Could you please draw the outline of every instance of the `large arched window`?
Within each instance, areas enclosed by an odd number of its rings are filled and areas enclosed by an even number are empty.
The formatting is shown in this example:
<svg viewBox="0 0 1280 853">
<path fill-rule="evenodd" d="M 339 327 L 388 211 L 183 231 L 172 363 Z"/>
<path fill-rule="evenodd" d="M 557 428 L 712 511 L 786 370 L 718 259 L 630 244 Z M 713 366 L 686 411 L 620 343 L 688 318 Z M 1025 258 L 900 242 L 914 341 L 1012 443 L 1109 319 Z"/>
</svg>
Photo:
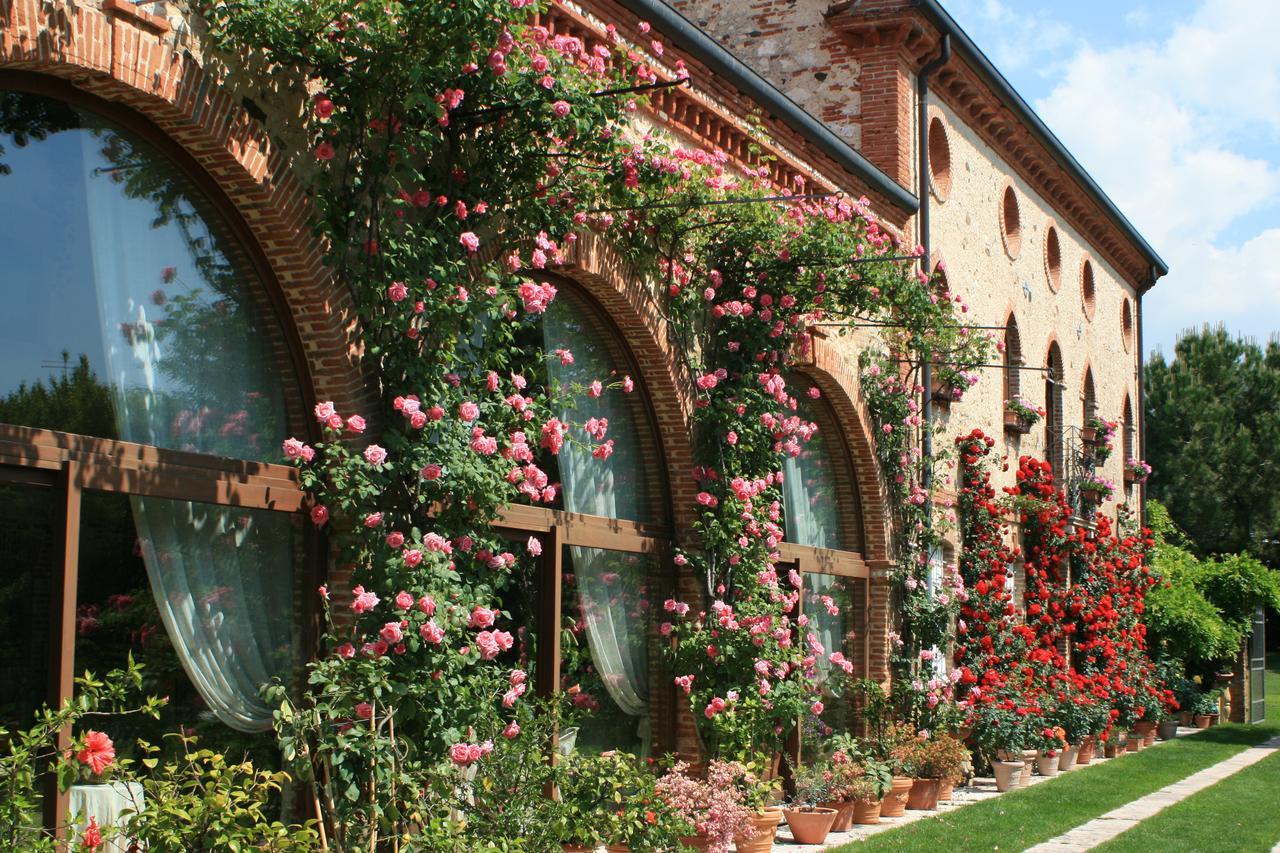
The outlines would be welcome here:
<svg viewBox="0 0 1280 853">
<path fill-rule="evenodd" d="M 833 686 L 844 679 L 842 656 L 853 676 L 866 675 L 865 613 L 868 593 L 866 568 L 862 560 L 860 512 L 850 455 L 833 410 L 812 381 L 802 376 L 790 376 L 789 380 L 799 419 L 816 427 L 809 440 L 803 443 L 798 454 L 784 460 L 783 504 L 786 544 L 780 549 L 783 559 L 799 572 L 801 579 L 801 611 L 807 620 L 806 639 L 816 659 L 812 679 L 826 687 L 822 715 L 807 714 L 802 726 L 802 745 L 816 744 L 823 736 L 852 729 L 853 709 L 848 693 Z"/>
<path fill-rule="evenodd" d="M 607 425 L 606 439 L 613 441 L 611 455 L 594 456 L 586 443 L 567 442 L 556 456 L 540 460 L 543 469 L 560 484 L 559 500 L 550 507 L 521 506 L 509 508 L 502 523 L 515 537 L 536 536 L 543 540 L 543 570 L 535 583 L 508 593 L 524 601 L 511 606 L 531 647 L 528 661 L 540 692 L 569 691 L 582 715 L 579 727 L 561 738 L 561 748 L 588 750 L 623 749 L 643 755 L 672 750 L 668 682 L 659 678 L 653 603 L 670 595 L 670 583 L 661 576 L 659 556 L 669 549 L 666 488 L 655 426 L 645 389 L 620 333 L 590 299 L 570 281 L 540 274 L 537 278 L 554 282 L 558 292 L 541 321 L 536 346 L 546 351 L 569 350 L 573 359 L 548 358 L 545 371 L 532 366 L 528 378 L 546 384 L 559 404 L 559 416 L 578 430 L 591 418 Z M 630 378 L 634 391 L 611 387 L 596 397 L 581 392 L 594 381 L 613 386 Z"/>
<path fill-rule="evenodd" d="M 8 320 L 0 330 L 0 632 L 7 653 L 0 661 L 0 723 L 27 719 L 35 706 L 70 696 L 73 673 L 121 666 L 129 652 L 146 665 L 149 691 L 172 698 L 152 742 L 177 723 L 198 729 L 204 744 L 215 746 L 234 729 L 257 733 L 270 729 L 271 709 L 258 695 L 263 683 L 289 675 L 302 627 L 294 609 L 301 557 L 300 492 L 290 468 L 259 462 L 276 457 L 283 437 L 298 429 L 302 400 L 285 329 L 272 305 L 270 274 L 225 201 L 185 156 L 150 127 L 108 105 L 71 103 L 29 91 L 0 88 L 0 257 L 5 267 L 0 286 Z"/>
<path fill-rule="evenodd" d="M 1045 400 L 1046 415 L 1044 419 L 1045 429 L 1044 435 L 1046 459 L 1051 465 L 1056 478 L 1060 481 L 1067 474 L 1064 465 L 1064 374 L 1062 358 L 1058 344 L 1055 342 L 1050 344 L 1046 359 Z"/>
</svg>

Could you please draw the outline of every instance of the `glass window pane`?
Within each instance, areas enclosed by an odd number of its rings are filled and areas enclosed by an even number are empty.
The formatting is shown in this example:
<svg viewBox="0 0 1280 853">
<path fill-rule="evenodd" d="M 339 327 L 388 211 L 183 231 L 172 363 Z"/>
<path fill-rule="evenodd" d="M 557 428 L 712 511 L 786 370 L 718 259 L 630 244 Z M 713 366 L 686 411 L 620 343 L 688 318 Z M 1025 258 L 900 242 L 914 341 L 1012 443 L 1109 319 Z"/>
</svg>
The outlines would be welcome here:
<svg viewBox="0 0 1280 853">
<path fill-rule="evenodd" d="M 217 744 L 239 753 L 242 747 L 270 750 L 270 739 L 254 736 L 269 729 L 272 709 L 259 697 L 261 687 L 276 677 L 288 683 L 298 647 L 294 579 L 303 575 L 295 564 L 301 519 L 290 514 L 88 491 L 83 496 L 75 663 L 78 674 L 88 669 L 98 674 L 123 665 L 129 652 L 143 665 L 148 691 L 171 699 L 160 723 L 131 718 L 129 734 L 157 742 L 160 734 L 182 728 L 198 734 L 205 745 Z"/>
<path fill-rule="evenodd" d="M 595 751 L 618 749 L 647 755 L 651 747 L 651 692 L 650 665 L 651 587 L 657 562 L 653 556 L 573 546 L 564 547 L 562 659 L 562 688 L 569 692 L 582 717 L 574 742 L 575 749 Z"/>
<path fill-rule="evenodd" d="M 563 506 L 567 511 L 654 523 L 660 516 L 656 497 L 660 492 L 661 464 L 657 464 L 656 445 L 640 390 L 628 394 L 619 389 L 609 389 L 596 399 L 581 393 L 569 399 L 562 393 L 561 419 L 575 422 L 574 444 L 566 443 L 557 458 L 563 490 Z M 572 354 L 572 364 L 552 356 L 548 361 L 549 380 L 554 388 L 585 387 L 597 380 L 606 385 L 620 380 L 631 371 L 612 331 L 593 308 L 569 286 L 563 286 L 543 317 L 543 342 L 548 353 L 566 347 Z M 580 428 L 592 417 L 607 422 L 606 441 L 613 440 L 612 455 L 598 459 L 581 443 L 593 441 Z"/>
<path fill-rule="evenodd" d="M 805 421 L 818 423 L 820 429 L 806 442 L 802 442 L 799 455 L 785 458 L 783 486 L 786 540 L 795 544 L 834 549 L 850 549 L 842 530 L 842 514 L 847 510 L 841 504 L 837 478 L 849 476 L 848 472 L 838 469 L 836 462 L 840 457 L 833 453 L 829 442 L 838 440 L 836 434 L 826 435 L 833 427 L 833 419 L 820 417 L 816 406 L 804 394 L 797 396 L 797 415 Z"/>
<path fill-rule="evenodd" d="M 807 630 L 822 649 L 821 654 L 811 647 L 816 657 L 812 680 L 820 686 L 824 708 L 820 715 L 806 714 L 802 734 L 806 751 L 810 751 L 832 734 L 851 731 L 854 723 L 854 705 L 846 687 L 852 679 L 864 676 L 860 647 L 865 589 L 863 580 L 833 575 L 805 572 L 802 583 L 802 611 L 809 619 Z M 849 663 L 847 668 L 831 662 L 830 655 L 840 653 Z"/>
<path fill-rule="evenodd" d="M 290 360 L 261 279 L 211 203 L 171 161 L 136 135 L 87 112 L 41 96 L 0 91 L 0 208 L 5 211 L 6 228 L 0 230 L 0 253 L 5 265 L 0 290 L 10 322 L 0 329 L 0 422 L 48 428 L 239 458 L 274 459 L 287 430 L 280 368 Z"/>
</svg>

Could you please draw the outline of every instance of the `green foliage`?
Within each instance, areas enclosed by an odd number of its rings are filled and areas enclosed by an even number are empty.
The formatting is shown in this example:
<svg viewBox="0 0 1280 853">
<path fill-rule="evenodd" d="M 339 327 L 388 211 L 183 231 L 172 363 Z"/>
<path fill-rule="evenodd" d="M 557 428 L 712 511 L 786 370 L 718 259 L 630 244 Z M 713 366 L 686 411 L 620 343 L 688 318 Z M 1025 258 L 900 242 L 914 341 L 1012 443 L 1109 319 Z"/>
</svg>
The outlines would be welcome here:
<svg viewBox="0 0 1280 853">
<path fill-rule="evenodd" d="M 138 763 L 147 770 L 140 778 L 147 798 L 142 808 L 126 816 L 123 834 L 156 851 L 224 850 L 229 851 L 265 850 L 298 853 L 315 850 L 319 839 L 311 821 L 305 826 L 283 824 L 271 816 L 278 806 L 274 798 L 289 779 L 286 773 L 257 770 L 250 761 L 234 762 L 219 753 L 198 747 L 197 739 L 174 735 L 181 745 L 181 756 L 175 760 L 163 760 L 160 747 L 142 743 L 143 756 Z"/>
<path fill-rule="evenodd" d="M 1280 342 L 1270 340 L 1265 347 L 1244 339 L 1232 338 L 1223 327 L 1185 332 L 1177 342 L 1171 362 L 1158 353 L 1147 364 L 1145 375 L 1147 454 L 1154 471 L 1150 481 L 1151 495 L 1164 503 L 1185 528 L 1201 554 L 1249 553 L 1261 558 L 1275 557 L 1274 546 L 1266 546 L 1262 540 L 1280 538 L 1280 493 L 1272 486 L 1280 463 Z"/>
</svg>

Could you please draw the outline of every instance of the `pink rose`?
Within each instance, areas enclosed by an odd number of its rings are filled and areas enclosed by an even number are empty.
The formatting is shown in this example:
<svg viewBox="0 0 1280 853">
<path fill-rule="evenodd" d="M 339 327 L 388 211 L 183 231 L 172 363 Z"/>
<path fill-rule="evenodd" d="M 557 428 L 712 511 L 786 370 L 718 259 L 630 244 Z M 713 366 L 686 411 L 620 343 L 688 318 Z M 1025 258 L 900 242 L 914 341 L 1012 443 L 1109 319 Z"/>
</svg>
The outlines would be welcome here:
<svg viewBox="0 0 1280 853">
<path fill-rule="evenodd" d="M 314 412 L 317 422 L 326 423 L 336 412 L 333 402 L 327 401 L 316 404 L 314 408 Z"/>
<path fill-rule="evenodd" d="M 333 101 L 326 97 L 320 96 L 315 101 L 314 108 L 316 116 L 322 120 L 328 118 L 333 114 L 335 107 Z"/>
<path fill-rule="evenodd" d="M 509 739 L 513 739 L 519 735 L 521 730 L 517 722 L 513 720 L 503 729 L 503 736 Z"/>
<path fill-rule="evenodd" d="M 466 401 L 459 405 L 459 416 L 461 420 L 468 422 L 476 420 L 479 416 L 480 412 L 478 405 L 470 401 Z"/>
<path fill-rule="evenodd" d="M 345 659 L 351 659 L 355 657 L 356 650 L 351 643 L 342 643 L 335 651 L 338 657 Z"/>
<path fill-rule="evenodd" d="M 423 552 L 415 548 L 404 551 L 404 562 L 410 567 L 415 567 L 422 563 L 423 557 Z"/>
<path fill-rule="evenodd" d="M 444 637 L 445 631 L 431 619 L 420 627 L 420 635 L 426 641 L 434 645 L 439 645 Z"/>
<path fill-rule="evenodd" d="M 403 634 L 402 627 L 399 621 L 385 623 L 379 633 L 380 637 L 389 644 L 398 644 L 403 638 Z"/>
<path fill-rule="evenodd" d="M 327 141 L 322 141 L 315 149 L 314 153 L 316 158 L 321 161 L 331 161 L 336 154 L 336 150 L 332 144 Z"/>
<path fill-rule="evenodd" d="M 495 621 L 496 615 L 495 611 L 484 607 L 476 606 L 472 612 L 469 623 L 469 627 L 476 628 L 487 628 L 493 625 Z"/>
<path fill-rule="evenodd" d="M 442 469 L 440 465 L 432 463 L 425 466 L 421 469 L 420 474 L 423 478 L 429 481 L 433 481 L 439 478 L 442 473 Z"/>
<path fill-rule="evenodd" d="M 458 766 L 469 766 L 476 759 L 471 757 L 470 749 L 470 745 L 463 743 L 458 743 L 451 746 L 450 751 L 451 760 Z"/>
<path fill-rule="evenodd" d="M 310 510 L 310 517 L 313 524 L 317 527 L 321 527 L 327 523 L 330 517 L 329 509 L 322 504 L 318 504 Z"/>
<path fill-rule="evenodd" d="M 393 549 L 398 549 L 403 546 L 405 539 L 404 534 L 398 531 L 393 531 L 387 535 L 386 540 L 387 545 Z"/>
<path fill-rule="evenodd" d="M 363 523 L 366 528 L 375 528 L 381 525 L 383 520 L 383 514 L 380 512 L 375 512 L 367 515 L 366 516 Z"/>
<path fill-rule="evenodd" d="M 386 461 L 388 455 L 386 450 L 377 444 L 372 444 L 365 449 L 363 455 L 366 460 L 371 464 L 376 465 L 380 465 Z"/>
<path fill-rule="evenodd" d="M 406 591 L 401 590 L 395 597 L 395 603 L 397 607 L 402 610 L 407 610 L 414 605 L 414 597 Z"/>
<path fill-rule="evenodd" d="M 291 437 L 283 442 L 283 451 L 285 456 L 290 459 L 309 458 L 307 454 L 310 449 L 306 444 L 299 440 Z"/>
<path fill-rule="evenodd" d="M 824 704 L 819 700 L 813 702 L 810 709 L 811 713 L 816 716 L 821 715 L 824 710 Z"/>
<path fill-rule="evenodd" d="M 555 115 L 559 117 L 567 116 L 571 112 L 571 107 L 568 102 L 561 100 L 557 100 L 552 106 L 552 110 Z"/>
<path fill-rule="evenodd" d="M 404 300 L 408 295 L 408 287 L 401 281 L 395 281 L 388 288 L 388 297 L 394 302 L 399 302 Z"/>
<path fill-rule="evenodd" d="M 355 713 L 358 718 L 367 720 L 372 718 L 373 711 L 373 707 L 370 703 L 362 702 L 355 706 Z"/>
<path fill-rule="evenodd" d="M 432 616 L 436 610 L 436 604 L 430 595 L 423 595 L 417 602 L 418 609 L 427 615 Z"/>
<path fill-rule="evenodd" d="M 369 611 L 376 607 L 380 600 L 378 596 L 371 591 L 366 591 L 362 585 L 358 585 L 352 590 L 353 598 L 352 608 L 358 615 Z"/>
<path fill-rule="evenodd" d="M 530 536 L 526 544 L 526 549 L 529 554 L 536 557 L 542 555 L 542 545 L 540 540 L 534 536 Z"/>
<path fill-rule="evenodd" d="M 472 232 L 464 232 L 459 239 L 460 243 L 471 253 L 475 253 L 478 249 L 480 245 L 480 239 Z"/>
</svg>

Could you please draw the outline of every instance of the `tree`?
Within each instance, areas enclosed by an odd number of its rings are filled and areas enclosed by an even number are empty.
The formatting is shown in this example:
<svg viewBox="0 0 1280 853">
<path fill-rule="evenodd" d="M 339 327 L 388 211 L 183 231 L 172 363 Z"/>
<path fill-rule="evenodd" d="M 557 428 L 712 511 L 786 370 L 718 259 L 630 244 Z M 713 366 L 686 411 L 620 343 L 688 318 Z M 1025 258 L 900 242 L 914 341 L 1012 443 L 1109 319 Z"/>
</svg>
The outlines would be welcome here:
<svg viewBox="0 0 1280 853">
<path fill-rule="evenodd" d="M 1280 537 L 1280 491 L 1273 485 L 1280 472 L 1280 341 L 1273 339 L 1263 348 L 1253 341 L 1230 336 L 1223 327 L 1184 333 L 1175 344 L 1175 358 L 1167 363 L 1159 353 L 1146 365 L 1145 404 L 1148 461 L 1153 467 L 1150 496 L 1163 502 L 1201 554 L 1248 553 L 1265 560 L 1271 554 L 1269 541 Z"/>
</svg>

